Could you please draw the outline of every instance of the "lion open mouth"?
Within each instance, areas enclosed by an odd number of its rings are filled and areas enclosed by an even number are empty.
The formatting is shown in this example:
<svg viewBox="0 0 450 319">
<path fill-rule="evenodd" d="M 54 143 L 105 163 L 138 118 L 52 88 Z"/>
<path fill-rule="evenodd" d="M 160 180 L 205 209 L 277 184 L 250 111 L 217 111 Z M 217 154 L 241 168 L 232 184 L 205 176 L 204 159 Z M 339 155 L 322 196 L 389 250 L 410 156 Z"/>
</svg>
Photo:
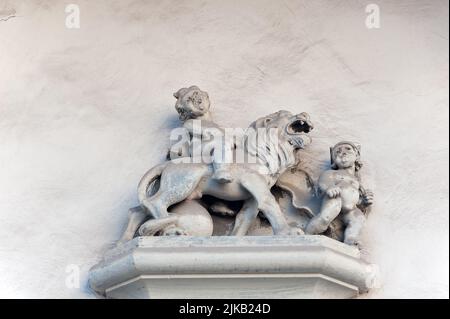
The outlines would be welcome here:
<svg viewBox="0 0 450 319">
<path fill-rule="evenodd" d="M 288 133 L 291 134 L 308 133 L 312 130 L 312 126 L 304 120 L 298 119 L 290 123 L 287 128 Z"/>
</svg>

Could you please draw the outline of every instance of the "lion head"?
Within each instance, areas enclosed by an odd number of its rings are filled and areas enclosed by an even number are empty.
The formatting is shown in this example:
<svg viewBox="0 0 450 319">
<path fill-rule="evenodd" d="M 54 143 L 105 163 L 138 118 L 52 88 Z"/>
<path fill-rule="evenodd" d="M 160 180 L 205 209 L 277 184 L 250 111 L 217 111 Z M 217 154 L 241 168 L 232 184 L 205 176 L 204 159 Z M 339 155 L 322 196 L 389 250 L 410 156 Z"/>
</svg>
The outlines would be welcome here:
<svg viewBox="0 0 450 319">
<path fill-rule="evenodd" d="M 182 88 L 173 94 L 177 101 L 175 107 L 179 115 L 180 121 L 185 121 L 189 119 L 195 119 L 208 113 L 210 108 L 210 102 L 209 97 L 207 92 L 203 91 L 197 86 L 192 86 L 188 88 Z"/>
<path fill-rule="evenodd" d="M 268 115 L 257 120 L 251 124 L 245 137 L 245 145 L 247 152 L 258 159 L 260 163 L 269 168 L 269 174 L 276 174 L 280 173 L 287 168 L 296 165 L 297 161 L 296 154 L 298 150 L 303 148 L 311 143 L 311 139 L 307 134 L 314 128 L 307 113 L 302 113 L 294 115 L 290 112 L 282 110 Z"/>
<path fill-rule="evenodd" d="M 278 137 L 289 142 L 295 149 L 303 148 L 311 143 L 311 138 L 307 135 L 314 127 L 308 114 L 304 112 L 294 115 L 288 111 L 282 110 L 268 115 L 257 120 L 250 125 L 250 128 L 256 129 L 263 128 L 267 129 L 276 128 L 278 131 Z"/>
</svg>

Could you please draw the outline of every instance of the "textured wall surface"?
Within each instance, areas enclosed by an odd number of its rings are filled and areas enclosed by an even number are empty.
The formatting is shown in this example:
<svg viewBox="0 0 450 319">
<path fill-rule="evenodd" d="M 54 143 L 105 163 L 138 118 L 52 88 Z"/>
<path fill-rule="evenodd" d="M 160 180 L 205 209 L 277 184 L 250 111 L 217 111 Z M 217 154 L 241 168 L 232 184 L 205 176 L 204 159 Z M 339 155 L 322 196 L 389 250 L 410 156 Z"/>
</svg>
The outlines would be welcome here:
<svg viewBox="0 0 450 319">
<path fill-rule="evenodd" d="M 449 267 L 448 110 L 448 1 L 376 1 L 381 11 L 381 29 L 368 29 L 365 25 L 367 1 L 230 0 L 226 1 L 140 1 L 136 0 L 92 1 L 73 0 L 81 9 L 81 29 L 65 28 L 65 1 L 0 1 L 0 297 L 58 297 L 93 298 L 86 286 L 86 272 L 121 234 L 126 222 L 128 208 L 137 204 L 136 186 L 143 172 L 164 159 L 170 129 L 177 125 L 172 92 L 183 86 L 196 84 L 210 93 L 216 121 L 224 126 L 246 126 L 256 118 L 282 108 L 295 112 L 308 111 L 316 124 L 310 154 L 316 156 L 313 165 L 326 164 L 329 146 L 342 138 L 362 142 L 367 175 L 376 193 L 376 203 L 370 215 L 364 237 L 371 261 L 380 265 L 383 285 L 365 298 L 448 297 Z M 66 286 L 67 266 L 73 264 L 81 268 L 81 287 L 73 288 Z"/>
</svg>

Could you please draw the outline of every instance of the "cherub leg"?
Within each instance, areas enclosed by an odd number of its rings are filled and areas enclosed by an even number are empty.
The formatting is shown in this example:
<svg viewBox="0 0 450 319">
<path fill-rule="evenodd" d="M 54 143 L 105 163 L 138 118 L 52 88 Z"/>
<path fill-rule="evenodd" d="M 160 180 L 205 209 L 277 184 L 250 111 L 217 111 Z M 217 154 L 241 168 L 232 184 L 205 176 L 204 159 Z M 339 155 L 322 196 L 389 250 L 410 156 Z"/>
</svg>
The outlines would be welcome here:
<svg viewBox="0 0 450 319">
<path fill-rule="evenodd" d="M 311 219 L 308 224 L 306 228 L 306 234 L 318 234 L 322 233 L 326 231 L 330 224 L 339 214 L 342 208 L 342 201 L 340 197 L 334 198 L 324 197 L 321 208 L 320 213 Z"/>
<path fill-rule="evenodd" d="M 223 142 L 215 144 L 212 157 L 213 163 L 214 173 L 213 178 L 217 180 L 222 183 L 229 183 L 233 181 L 232 173 L 229 170 L 229 165 L 233 160 L 233 152 L 231 143 L 224 138 Z"/>
<path fill-rule="evenodd" d="M 237 236 L 245 236 L 250 227 L 257 217 L 258 213 L 258 206 L 256 200 L 252 199 L 246 200 L 242 208 L 236 217 L 234 227 L 230 235 Z"/>
<path fill-rule="evenodd" d="M 351 245 L 357 245 L 360 235 L 360 234 L 365 222 L 365 217 L 363 213 L 357 208 L 344 215 L 343 220 L 345 224 L 346 222 L 346 227 L 344 235 L 344 243 Z"/>
</svg>

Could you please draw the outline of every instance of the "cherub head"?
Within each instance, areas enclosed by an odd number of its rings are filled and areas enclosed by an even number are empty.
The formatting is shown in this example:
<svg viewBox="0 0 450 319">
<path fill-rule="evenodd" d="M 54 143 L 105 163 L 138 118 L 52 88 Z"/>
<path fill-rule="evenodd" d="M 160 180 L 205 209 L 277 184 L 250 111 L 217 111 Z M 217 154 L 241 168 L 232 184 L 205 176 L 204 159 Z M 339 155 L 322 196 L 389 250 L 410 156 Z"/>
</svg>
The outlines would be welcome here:
<svg viewBox="0 0 450 319">
<path fill-rule="evenodd" d="M 353 166 L 355 167 L 355 171 L 358 171 L 362 167 L 362 163 L 360 160 L 360 150 L 361 148 L 359 144 L 346 141 L 341 141 L 331 148 L 330 147 L 331 161 L 331 169 L 344 169 L 349 168 Z"/>
<path fill-rule="evenodd" d="M 195 119 L 208 113 L 210 108 L 210 101 L 207 92 L 201 90 L 196 86 L 192 86 L 188 88 L 182 88 L 173 94 L 177 101 L 175 107 L 179 115 L 180 121 L 185 121 L 189 119 Z"/>
</svg>

